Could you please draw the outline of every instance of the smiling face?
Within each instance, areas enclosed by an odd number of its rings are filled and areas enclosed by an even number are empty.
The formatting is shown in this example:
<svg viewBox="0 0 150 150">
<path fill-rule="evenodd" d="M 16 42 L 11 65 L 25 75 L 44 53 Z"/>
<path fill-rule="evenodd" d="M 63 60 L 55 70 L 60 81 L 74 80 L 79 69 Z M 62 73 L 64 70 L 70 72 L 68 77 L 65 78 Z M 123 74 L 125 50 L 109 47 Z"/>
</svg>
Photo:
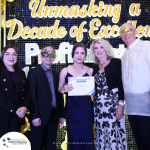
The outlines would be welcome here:
<svg viewBox="0 0 150 150">
<path fill-rule="evenodd" d="M 75 50 L 73 59 L 75 64 L 75 62 L 79 63 L 83 63 L 86 57 L 86 53 L 83 47 L 77 47 Z"/>
<path fill-rule="evenodd" d="M 40 57 L 42 61 L 42 64 L 46 66 L 48 68 L 51 66 L 54 61 L 56 57 L 56 55 L 54 55 L 54 52 L 55 53 L 53 48 L 49 46 L 48 46 L 43 49 L 43 53 L 46 52 L 50 53 L 48 54 L 52 54 L 55 56 L 53 57 L 50 56 L 52 55 L 48 55 L 47 57 L 44 56 L 43 58 L 42 54 L 39 54 Z"/>
<path fill-rule="evenodd" d="M 128 48 L 136 39 L 136 37 L 135 37 L 137 33 L 137 31 L 133 29 L 132 25 L 128 23 L 126 23 L 122 25 L 120 29 L 120 33 L 121 32 L 125 34 L 120 34 L 121 39 L 122 39 L 127 46 Z M 129 33 L 129 29 L 131 31 L 132 28 L 132 32 L 130 32 Z M 124 30 L 125 32 L 126 33 L 123 32 Z"/>
<path fill-rule="evenodd" d="M 13 66 L 14 68 L 15 63 L 16 65 L 17 59 L 17 54 L 14 48 L 8 48 L 3 57 L 3 61 L 6 67 L 12 67 Z"/>
<path fill-rule="evenodd" d="M 101 58 L 106 57 L 107 59 L 107 55 L 105 50 L 103 46 L 99 43 L 95 43 L 93 48 L 95 55 L 98 59 Z"/>
</svg>

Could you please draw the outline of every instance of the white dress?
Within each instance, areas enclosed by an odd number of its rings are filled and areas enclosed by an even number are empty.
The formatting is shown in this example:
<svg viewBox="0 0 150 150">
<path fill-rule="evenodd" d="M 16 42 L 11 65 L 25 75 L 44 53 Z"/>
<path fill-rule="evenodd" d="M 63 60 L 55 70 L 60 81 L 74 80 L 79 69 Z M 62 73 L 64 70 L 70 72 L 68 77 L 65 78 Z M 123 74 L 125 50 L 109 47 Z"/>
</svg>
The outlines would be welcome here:
<svg viewBox="0 0 150 150">
<path fill-rule="evenodd" d="M 121 120 L 117 121 L 115 116 L 117 107 L 118 105 L 118 88 L 117 88 L 110 90 L 108 88 L 105 75 L 105 72 L 101 73 L 98 72 L 95 76 L 96 84 L 96 94 L 94 97 L 93 104 L 94 102 L 94 111 L 95 131 L 95 146 L 96 150 L 127 150 L 126 134 L 125 129 L 125 127 L 124 116 Z"/>
</svg>

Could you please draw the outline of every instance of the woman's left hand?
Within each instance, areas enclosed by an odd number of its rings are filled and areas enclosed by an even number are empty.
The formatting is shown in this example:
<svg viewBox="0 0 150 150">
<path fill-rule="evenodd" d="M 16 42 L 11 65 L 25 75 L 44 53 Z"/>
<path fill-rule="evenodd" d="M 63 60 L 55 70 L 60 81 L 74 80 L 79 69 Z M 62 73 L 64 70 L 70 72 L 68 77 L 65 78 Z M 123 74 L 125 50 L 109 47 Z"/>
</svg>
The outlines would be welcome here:
<svg viewBox="0 0 150 150">
<path fill-rule="evenodd" d="M 121 120 L 119 119 L 123 118 L 124 114 L 124 106 L 123 106 L 119 104 L 118 105 L 118 106 L 116 110 L 116 120 Z"/>
<path fill-rule="evenodd" d="M 17 115 L 21 118 L 22 118 L 26 115 L 27 109 L 26 107 L 22 107 L 18 108 L 18 110 L 16 112 Z"/>
</svg>

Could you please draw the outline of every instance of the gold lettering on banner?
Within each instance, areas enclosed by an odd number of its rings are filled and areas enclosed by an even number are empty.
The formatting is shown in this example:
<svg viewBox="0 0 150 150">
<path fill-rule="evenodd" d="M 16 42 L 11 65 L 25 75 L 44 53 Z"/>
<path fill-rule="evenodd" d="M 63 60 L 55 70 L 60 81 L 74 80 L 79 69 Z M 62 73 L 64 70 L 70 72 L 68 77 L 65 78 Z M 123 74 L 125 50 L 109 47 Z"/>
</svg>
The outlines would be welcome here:
<svg viewBox="0 0 150 150">
<path fill-rule="evenodd" d="M 38 28 L 37 27 L 33 27 L 30 31 L 29 33 L 29 37 L 32 39 L 35 39 L 37 37 L 36 33 L 37 35 Z"/>
<path fill-rule="evenodd" d="M 120 29 L 117 25 L 113 25 L 112 28 L 111 32 L 112 31 L 111 33 L 113 37 L 118 37 L 119 33 L 119 29 Z"/>
<path fill-rule="evenodd" d="M 84 29 L 84 25 L 88 22 L 85 21 L 83 22 L 82 22 L 80 26 L 79 25 L 79 29 L 77 26 L 73 26 L 70 30 L 70 36 L 72 37 L 76 37 L 76 41 L 79 42 L 83 39 L 83 33 L 88 31 L 86 30 L 88 29 Z"/>
<path fill-rule="evenodd" d="M 28 26 L 24 28 L 22 32 L 22 37 L 23 39 L 27 39 L 29 37 L 30 27 Z M 20 29 L 19 28 L 19 30 L 20 30 Z"/>
<path fill-rule="evenodd" d="M 38 31 L 37 32 L 37 36 L 39 39 L 43 38 L 47 38 L 47 33 L 48 27 L 40 27 Z"/>
<path fill-rule="evenodd" d="M 115 23 L 117 23 L 118 22 L 120 18 L 121 6 L 120 4 L 116 4 L 114 7 L 111 5 L 104 5 L 104 2 L 102 1 L 100 1 L 99 4 L 98 17 L 103 17 L 101 16 L 107 17 L 108 14 L 109 17 L 113 16 L 112 22 Z"/>
<path fill-rule="evenodd" d="M 140 25 L 140 26 L 137 27 L 137 37 L 140 37 L 138 38 L 145 36 L 146 37 L 150 37 L 150 26 L 147 25 L 144 27 Z"/>
<path fill-rule="evenodd" d="M 145 29 L 145 33 L 144 36 L 146 37 L 150 37 L 150 26 L 148 25 L 146 25 L 144 29 Z"/>
<path fill-rule="evenodd" d="M 62 38 L 66 36 L 67 32 L 65 27 L 63 26 L 59 27 L 60 20 L 55 20 L 55 22 L 53 26 L 47 27 L 36 27 L 30 28 L 29 26 L 23 27 L 23 26 L 22 22 L 16 19 L 11 19 L 13 20 L 8 20 L 6 23 L 6 27 L 9 28 L 10 28 L 8 34 L 7 39 L 9 40 L 13 40 L 19 38 L 20 36 L 24 39 L 30 38 L 32 39 L 39 38 L 37 39 L 48 38 Z M 91 21 L 89 24 L 90 29 L 89 30 L 89 36 L 94 39 L 99 38 L 103 38 L 103 37 L 107 38 L 112 37 L 118 37 L 119 35 L 119 26 L 115 25 L 111 26 L 112 25 L 105 26 L 101 26 L 101 22 L 99 18 L 98 20 L 97 18 L 92 20 Z M 84 32 L 87 32 L 87 29 L 83 27 L 88 23 L 85 21 L 84 21 L 80 24 L 79 28 L 76 26 L 72 26 L 69 33 L 72 38 L 76 37 L 76 41 L 78 42 L 82 41 Z M 144 27 L 140 25 L 140 26 L 137 27 L 137 37 L 141 37 L 145 36 L 146 37 L 150 37 L 150 26 L 147 25 Z M 131 21 L 130 19 L 129 23 L 132 23 L 135 28 L 136 28 L 137 21 Z M 14 33 L 15 27 L 18 26 L 18 30 L 17 33 Z M 98 31 L 97 35 L 93 32 Z"/>
<path fill-rule="evenodd" d="M 108 38 L 112 36 L 116 37 L 119 36 L 119 27 L 116 25 L 115 25 L 111 27 L 111 25 L 105 26 L 103 25 L 100 29 L 100 31 L 98 27 L 102 26 L 101 25 L 101 21 L 98 19 L 93 19 L 90 23 L 90 28 L 89 33 L 90 37 L 94 39 L 98 38 L 102 38 L 104 37 Z M 98 34 L 96 35 L 95 36 L 94 31 L 98 31 L 99 30 Z"/>
<path fill-rule="evenodd" d="M 95 0 L 91 0 L 89 7 L 87 6 L 89 5 L 83 5 L 80 9 L 80 6 L 78 5 L 73 5 L 69 8 L 68 6 L 45 6 L 46 0 L 41 0 L 41 4 L 39 0 L 31 0 L 29 4 L 29 7 L 31 11 L 31 15 L 33 18 L 38 17 L 43 18 L 41 17 L 47 18 L 47 17 L 51 18 L 53 17 L 57 18 L 58 17 L 71 18 L 75 17 L 73 18 L 82 17 L 80 18 L 89 17 L 108 17 L 106 16 L 112 17 L 112 22 L 116 23 L 118 22 L 120 18 L 121 6 L 120 4 L 112 5 L 105 5 L 103 1 L 101 1 L 99 2 L 99 6 L 94 4 L 95 2 Z"/>
<path fill-rule="evenodd" d="M 70 7 L 68 15 L 71 17 L 74 17 L 72 16 L 77 17 L 79 9 L 79 6 L 76 6 L 74 5 Z"/>
<path fill-rule="evenodd" d="M 94 31 L 98 30 L 98 27 L 97 26 L 100 26 L 101 25 L 101 21 L 98 19 L 95 19 L 91 20 L 90 24 L 90 28 L 89 33 L 90 37 L 94 39 L 98 38 L 98 35 L 94 35 Z M 96 27 L 95 26 L 96 24 Z"/>
<path fill-rule="evenodd" d="M 137 4 L 133 3 L 132 5 L 131 3 L 129 10 L 129 14 L 132 16 L 139 16 L 141 12 L 140 5 L 141 4 Z"/>
<path fill-rule="evenodd" d="M 98 14 L 99 13 L 94 13 L 98 11 L 98 6 L 96 5 L 94 5 L 95 0 L 91 0 L 89 7 L 88 14 L 89 17 L 94 16 L 92 17 L 96 17 Z"/>
<path fill-rule="evenodd" d="M 93 39 L 100 38 L 118 37 L 119 35 L 119 27 L 118 25 L 114 25 L 112 26 L 108 24 L 107 26 L 103 25 L 102 24 L 100 19 L 98 18 L 103 17 L 111 17 L 113 23 L 118 23 L 120 19 L 121 8 L 121 4 L 110 5 L 112 4 L 104 4 L 104 1 L 99 1 L 99 5 L 95 4 L 95 0 L 91 0 L 89 5 L 85 5 L 81 6 L 77 5 L 73 5 L 69 7 L 65 5 L 66 6 L 45 6 L 46 2 L 46 0 L 31 0 L 29 3 L 29 8 L 31 11 L 31 16 L 34 18 L 38 17 L 41 18 L 63 18 L 61 17 L 68 18 L 75 18 L 79 17 L 81 18 L 94 17 L 98 17 L 91 20 L 88 26 L 89 28 L 89 32 L 85 26 L 87 22 L 83 20 L 80 25 L 76 26 L 77 25 L 73 25 L 70 29 L 69 34 L 72 38 L 76 38 L 77 43 L 78 42 L 82 41 L 82 40 L 84 36 L 84 32 L 88 32 L 90 37 Z M 28 26 L 23 27 L 23 26 L 22 22 L 16 19 L 11 19 L 6 22 L 6 27 L 10 29 L 9 30 L 7 38 L 9 40 L 13 40 L 18 38 L 21 37 L 24 39 L 28 39 L 29 38 L 33 39 L 38 38 L 38 39 L 53 38 L 64 38 L 67 34 L 66 28 L 63 26 L 59 26 L 60 22 L 60 20 L 53 19 L 55 20 L 54 25 L 48 26 L 50 27 L 45 26 L 37 27 L 35 26 L 31 28 Z M 145 27 L 141 25 L 137 27 L 136 27 L 137 23 L 136 19 L 133 21 L 129 20 L 128 22 L 132 24 L 136 29 L 137 31 L 137 37 L 150 37 L 150 26 L 146 25 Z M 141 12 L 140 5 L 141 4 L 135 3 L 130 4 L 129 13 L 132 16 L 139 16 Z M 17 32 L 14 32 L 16 27 L 18 28 Z"/>
<path fill-rule="evenodd" d="M 113 13 L 113 17 L 112 21 L 113 23 L 117 23 L 120 19 L 121 6 L 122 5 L 118 4 L 114 6 Z"/>
<path fill-rule="evenodd" d="M 18 19 L 14 19 L 12 20 L 8 20 L 6 23 L 6 27 L 10 27 L 10 29 L 7 37 L 8 41 L 10 39 L 15 39 L 19 38 L 19 37 L 21 34 L 23 27 L 23 26 L 22 22 L 17 20 Z M 13 37 L 13 35 L 15 28 L 16 25 L 18 25 L 18 31 Z"/>
<path fill-rule="evenodd" d="M 142 37 L 144 34 L 144 27 L 142 26 L 138 26 L 137 31 L 137 35 L 138 37 Z"/>
<path fill-rule="evenodd" d="M 83 5 L 83 6 L 79 11 L 78 16 L 80 16 L 82 18 L 86 17 L 87 11 L 87 5 Z"/>
<path fill-rule="evenodd" d="M 6 23 L 6 27 L 10 27 L 10 28 L 7 39 L 10 40 L 12 40 L 20 37 L 21 36 L 25 39 L 29 38 L 33 39 L 38 38 L 38 39 L 45 38 L 61 38 L 66 37 L 64 36 L 68 33 L 67 32 L 64 26 L 59 27 L 59 22 L 60 22 L 59 20 L 55 20 L 54 26 L 47 27 L 43 27 L 37 28 L 39 27 L 34 27 L 30 29 L 31 28 L 27 26 L 23 28 L 23 26 L 22 22 L 17 20 L 18 19 L 11 19 L 13 20 L 8 20 Z M 13 36 L 16 25 L 18 25 L 18 30 L 16 34 L 14 35 Z M 82 29 L 82 25 L 80 30 L 80 28 L 79 29 L 79 34 L 80 32 L 79 36 L 83 30 L 84 33 L 85 32 L 84 30 L 86 29 L 81 30 Z M 81 35 L 80 39 L 82 37 Z"/>
<path fill-rule="evenodd" d="M 44 16 L 44 12 L 43 11 L 46 0 L 42 0 L 40 4 L 38 3 L 41 1 L 37 0 L 31 0 L 29 4 L 29 8 L 32 10 L 31 14 L 32 18 L 33 16 L 34 18 L 38 16 L 38 17 L 42 18 Z M 38 8 L 39 6 L 39 10 Z"/>
</svg>

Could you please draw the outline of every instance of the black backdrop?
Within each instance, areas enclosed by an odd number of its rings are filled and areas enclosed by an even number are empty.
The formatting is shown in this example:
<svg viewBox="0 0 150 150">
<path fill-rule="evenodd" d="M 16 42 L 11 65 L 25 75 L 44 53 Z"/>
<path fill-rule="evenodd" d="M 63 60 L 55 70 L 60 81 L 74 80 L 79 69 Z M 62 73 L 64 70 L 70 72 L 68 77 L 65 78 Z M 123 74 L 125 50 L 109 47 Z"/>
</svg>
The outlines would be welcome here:
<svg viewBox="0 0 150 150">
<path fill-rule="evenodd" d="M 86 29 L 89 30 L 89 24 L 92 19 L 94 19 L 94 17 L 79 18 L 63 18 L 65 17 L 59 18 L 35 18 L 31 17 L 31 11 L 29 8 L 29 4 L 30 0 L 14 0 L 14 2 L 10 3 L 7 2 L 7 6 L 6 9 L 7 13 L 6 20 L 12 19 L 16 18 L 22 22 L 24 26 L 28 26 L 31 28 L 35 26 L 37 27 L 54 25 L 55 19 L 60 20 L 60 22 L 59 26 L 64 26 L 66 29 L 69 34 L 69 32 L 70 28 L 74 25 L 75 25 L 79 26 L 83 21 L 87 21 L 87 24 L 85 26 Z M 110 4 L 114 6 L 116 4 L 121 4 L 121 10 L 120 19 L 118 23 L 115 24 L 119 26 L 121 25 L 129 20 L 137 20 L 137 26 L 141 25 L 145 26 L 150 24 L 150 4 L 149 0 L 105 0 L 104 3 L 106 4 Z M 72 38 L 67 34 L 64 38 L 60 39 L 47 39 L 29 39 L 31 38 L 26 39 L 20 38 L 13 40 L 7 40 L 7 45 L 10 44 L 14 45 L 17 47 L 19 55 L 19 59 L 21 68 L 24 68 L 26 66 L 25 61 L 25 43 L 36 43 L 38 44 L 40 49 L 41 49 L 43 45 L 50 44 L 54 45 L 55 48 L 58 49 L 61 42 L 70 42 L 68 43 L 73 44 L 77 43 L 76 38 Z M 66 6 L 71 7 L 73 5 L 78 5 L 82 7 L 84 5 L 89 5 L 91 0 L 47 0 L 45 5 L 48 6 L 63 6 L 68 5 Z M 127 120 L 127 117 L 125 117 L 126 124 L 126 128 L 128 144 L 128 149 L 132 149 L 135 150 L 136 148 L 135 142 L 133 137 L 132 134 L 131 129 Z M 141 14 L 138 16 L 131 16 L 129 13 L 129 8 L 132 3 L 138 3 L 140 4 Z M 111 43 L 114 48 L 118 48 L 120 44 L 124 44 L 120 38 L 119 37 L 113 38 L 115 37 L 111 37 L 106 39 L 107 40 Z M 84 33 L 84 37 L 82 41 L 81 42 L 85 44 L 87 48 L 89 48 L 91 43 L 94 40 L 89 37 L 89 36 L 88 32 Z M 112 17 L 102 17 L 100 18 L 102 25 L 108 26 L 106 25 L 111 25 L 111 26 L 115 25 L 112 21 Z M 61 64 L 59 63 L 53 65 L 54 68 L 58 71 L 67 66 L 68 64 L 67 59 L 67 55 L 66 58 L 66 63 Z M 66 130 L 64 126 L 63 129 L 58 131 L 58 142 L 62 142 L 64 140 L 65 132 L 62 130 Z M 37 56 L 33 56 L 35 57 L 32 57 L 32 65 L 28 65 L 31 67 L 37 65 Z M 95 0 L 95 4 L 99 5 L 100 0 Z M 145 39 L 149 40 L 150 38 L 150 37 L 143 37 L 141 39 Z M 92 66 L 91 62 L 86 64 L 88 66 Z M 58 144 L 56 149 L 60 149 L 60 145 Z M 27 135 L 30 139 L 30 132 L 27 133 Z M 9 29 L 8 27 L 7 30 L 6 34 L 8 35 Z M 18 29 L 16 26 L 15 31 L 16 33 Z M 98 31 L 94 32 L 96 34 L 97 32 Z"/>
</svg>

